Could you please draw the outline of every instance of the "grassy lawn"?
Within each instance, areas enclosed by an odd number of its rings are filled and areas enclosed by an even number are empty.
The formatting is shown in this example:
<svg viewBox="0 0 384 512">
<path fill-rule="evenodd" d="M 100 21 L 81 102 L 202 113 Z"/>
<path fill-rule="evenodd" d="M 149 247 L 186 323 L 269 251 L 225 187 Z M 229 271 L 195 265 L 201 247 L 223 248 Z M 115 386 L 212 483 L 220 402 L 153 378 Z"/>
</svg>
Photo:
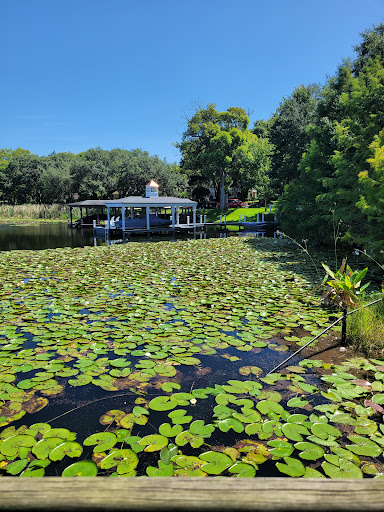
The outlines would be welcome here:
<svg viewBox="0 0 384 512">
<path fill-rule="evenodd" d="M 223 212 L 219 209 L 214 209 L 206 210 L 205 214 L 207 215 L 207 222 L 220 222 L 220 215 L 227 215 L 227 222 L 239 222 L 239 215 L 241 215 L 241 221 L 246 215 L 246 220 L 252 222 L 257 222 L 257 214 L 265 213 L 264 207 L 259 208 L 232 208 L 227 210 Z"/>
</svg>

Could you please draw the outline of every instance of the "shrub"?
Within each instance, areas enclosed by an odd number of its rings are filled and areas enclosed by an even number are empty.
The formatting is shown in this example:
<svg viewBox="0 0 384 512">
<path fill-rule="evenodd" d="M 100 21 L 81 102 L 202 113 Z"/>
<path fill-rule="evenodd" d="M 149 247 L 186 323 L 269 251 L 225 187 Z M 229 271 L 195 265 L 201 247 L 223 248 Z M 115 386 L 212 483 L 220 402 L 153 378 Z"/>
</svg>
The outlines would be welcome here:
<svg viewBox="0 0 384 512">
<path fill-rule="evenodd" d="M 356 350 L 369 356 L 384 348 L 384 300 L 373 305 L 360 310 L 353 314 L 348 316 L 347 325 L 347 337 L 349 342 Z"/>
</svg>

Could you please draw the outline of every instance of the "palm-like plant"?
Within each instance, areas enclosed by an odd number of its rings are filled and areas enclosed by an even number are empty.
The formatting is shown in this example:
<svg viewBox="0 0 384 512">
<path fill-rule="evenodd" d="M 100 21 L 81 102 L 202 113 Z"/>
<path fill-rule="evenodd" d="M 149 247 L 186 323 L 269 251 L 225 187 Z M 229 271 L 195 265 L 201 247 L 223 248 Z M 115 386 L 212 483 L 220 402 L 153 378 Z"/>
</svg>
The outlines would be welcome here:
<svg viewBox="0 0 384 512">
<path fill-rule="evenodd" d="M 361 286 L 361 283 L 367 272 L 368 268 L 358 271 L 359 270 L 352 271 L 351 267 L 346 263 L 346 259 L 343 259 L 341 267 L 334 273 L 326 264 L 321 263 L 326 272 L 326 275 L 322 283 L 325 288 L 322 298 L 323 302 L 327 305 L 331 305 L 336 306 L 343 311 L 342 336 L 342 343 L 345 344 L 346 340 L 346 320 L 348 307 L 355 308 L 358 306 L 358 295 L 362 292 L 369 286 L 369 282 Z"/>
<path fill-rule="evenodd" d="M 326 272 L 326 275 L 321 285 L 326 287 L 326 289 L 322 297 L 325 304 L 330 305 L 334 305 L 343 310 L 349 307 L 354 308 L 358 306 L 358 295 L 366 289 L 370 283 L 366 283 L 361 287 L 361 283 L 367 272 L 368 268 L 358 271 L 359 270 L 352 271 L 351 267 L 346 263 L 346 259 L 343 259 L 341 267 L 334 273 L 326 264 L 322 263 L 322 265 Z"/>
</svg>

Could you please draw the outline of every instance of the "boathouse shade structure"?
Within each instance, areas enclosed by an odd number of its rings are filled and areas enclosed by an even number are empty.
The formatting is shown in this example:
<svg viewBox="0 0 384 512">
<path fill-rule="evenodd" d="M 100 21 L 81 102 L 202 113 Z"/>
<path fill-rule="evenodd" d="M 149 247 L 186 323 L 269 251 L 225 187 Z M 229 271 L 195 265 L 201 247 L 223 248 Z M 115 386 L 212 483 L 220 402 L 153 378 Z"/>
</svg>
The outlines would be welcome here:
<svg viewBox="0 0 384 512">
<path fill-rule="evenodd" d="M 196 225 L 196 211 L 198 203 L 189 199 L 174 197 L 155 197 L 130 196 L 121 199 L 105 201 L 105 206 L 107 210 L 107 229 L 110 229 L 110 208 L 121 209 L 121 217 L 123 229 L 125 228 L 126 208 L 130 207 L 130 214 L 133 219 L 133 208 L 146 208 L 146 227 L 149 232 L 150 230 L 150 208 L 171 208 L 171 226 L 173 230 L 179 222 L 179 208 L 191 208 L 192 212 L 193 220 L 192 224 L 195 229 Z"/>
<path fill-rule="evenodd" d="M 70 203 L 67 205 L 70 209 L 70 225 L 73 226 L 72 217 L 72 212 L 73 208 L 80 208 L 80 224 L 83 225 L 83 207 L 86 212 L 86 217 L 88 213 L 88 209 L 96 209 L 97 215 L 97 222 L 99 222 L 99 213 L 103 211 L 106 207 L 105 200 L 85 200 L 77 202 L 73 203 Z"/>
</svg>

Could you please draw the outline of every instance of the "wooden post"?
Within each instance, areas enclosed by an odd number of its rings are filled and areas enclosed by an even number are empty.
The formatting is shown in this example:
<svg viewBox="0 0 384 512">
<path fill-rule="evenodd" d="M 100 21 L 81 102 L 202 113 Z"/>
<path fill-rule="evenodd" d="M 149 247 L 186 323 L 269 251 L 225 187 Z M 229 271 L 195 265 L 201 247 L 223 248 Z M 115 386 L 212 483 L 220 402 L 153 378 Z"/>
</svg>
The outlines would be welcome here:
<svg viewBox="0 0 384 512">
<path fill-rule="evenodd" d="M 341 345 L 344 346 L 346 345 L 346 338 L 347 320 L 347 310 L 345 307 L 343 310 L 342 328 Z"/>
</svg>

